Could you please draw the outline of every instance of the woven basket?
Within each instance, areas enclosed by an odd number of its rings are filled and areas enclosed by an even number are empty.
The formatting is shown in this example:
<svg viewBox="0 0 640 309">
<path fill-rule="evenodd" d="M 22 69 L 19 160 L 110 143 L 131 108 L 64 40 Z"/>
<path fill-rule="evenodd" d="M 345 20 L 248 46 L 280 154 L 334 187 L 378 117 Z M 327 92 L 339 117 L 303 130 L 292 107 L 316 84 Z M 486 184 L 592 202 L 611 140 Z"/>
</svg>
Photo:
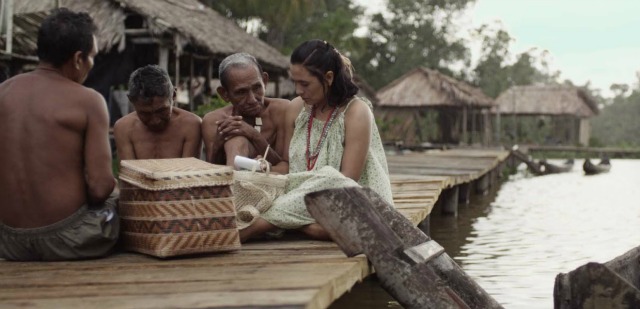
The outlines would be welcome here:
<svg viewBox="0 0 640 309">
<path fill-rule="evenodd" d="M 179 158 L 177 159 L 131 160 L 121 160 L 120 179 L 120 194 L 119 213 L 121 217 L 121 235 L 125 249 L 160 257 L 166 257 L 189 254 L 236 250 L 240 248 L 235 209 L 231 187 L 233 180 L 233 171 L 230 167 L 215 165 L 193 158 Z"/>
<path fill-rule="evenodd" d="M 267 174 L 253 171 L 234 171 L 234 183 L 232 188 L 237 214 L 237 224 L 239 229 L 244 229 L 253 223 L 259 216 L 270 208 L 274 200 L 285 192 L 288 178 L 284 175 Z"/>
</svg>

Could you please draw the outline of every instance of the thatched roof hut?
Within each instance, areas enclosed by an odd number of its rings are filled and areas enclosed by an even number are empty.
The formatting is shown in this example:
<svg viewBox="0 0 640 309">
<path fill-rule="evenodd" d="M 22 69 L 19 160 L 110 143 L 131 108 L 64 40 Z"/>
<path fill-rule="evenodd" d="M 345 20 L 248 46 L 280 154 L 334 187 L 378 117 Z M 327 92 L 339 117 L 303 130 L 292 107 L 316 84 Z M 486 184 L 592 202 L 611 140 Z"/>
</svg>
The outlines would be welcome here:
<svg viewBox="0 0 640 309">
<path fill-rule="evenodd" d="M 492 110 L 498 120 L 501 115 L 510 115 L 511 121 L 504 121 L 510 128 L 503 128 L 514 142 L 526 141 L 531 142 L 573 145 L 579 144 L 588 145 L 590 137 L 591 126 L 588 118 L 598 115 L 599 111 L 596 101 L 583 89 L 577 87 L 565 85 L 529 85 L 525 86 L 515 86 L 502 93 L 496 100 L 497 104 Z M 545 136 L 543 141 L 530 140 L 539 135 Z"/>
<path fill-rule="evenodd" d="M 434 70 L 420 67 L 408 72 L 377 92 L 378 104 L 375 112 L 377 119 L 382 121 L 381 133 L 384 140 L 390 142 L 400 142 L 408 146 L 420 145 L 428 142 L 451 144 L 479 142 L 483 144 L 489 144 L 490 123 L 488 109 L 494 105 L 493 99 L 484 94 L 480 89 Z"/>
<path fill-rule="evenodd" d="M 585 90 L 577 87 L 562 85 L 528 85 L 526 86 L 515 86 L 502 93 L 496 100 L 496 106 L 492 112 L 504 114 L 553 115 L 572 115 L 581 118 L 591 117 L 598 114 L 599 110 L 595 101 Z"/>
<path fill-rule="evenodd" d="M 380 107 L 436 107 L 443 106 L 460 107 L 464 105 L 474 107 L 491 107 L 494 103 L 492 99 L 483 93 L 480 89 L 441 73 L 437 71 L 421 67 L 413 70 L 403 75 L 378 91 L 377 95 Z"/>
<path fill-rule="evenodd" d="M 126 48 L 126 36 L 148 34 L 160 43 L 168 43 L 168 39 L 176 45 L 179 55 L 187 45 L 194 51 L 203 54 L 210 54 L 220 59 L 232 53 L 243 51 L 255 56 L 267 70 L 285 72 L 288 68 L 288 59 L 273 47 L 245 32 L 233 22 L 195 0 L 58 0 L 60 7 L 66 7 L 76 11 L 86 11 L 91 15 L 98 27 L 99 49 L 104 52 L 110 51 L 115 46 L 120 53 Z M 14 54 L 25 56 L 35 56 L 37 31 L 42 20 L 55 6 L 55 1 L 35 0 L 21 0 L 14 3 Z M 144 17 L 137 26 L 135 20 L 126 20 L 133 12 Z"/>
</svg>

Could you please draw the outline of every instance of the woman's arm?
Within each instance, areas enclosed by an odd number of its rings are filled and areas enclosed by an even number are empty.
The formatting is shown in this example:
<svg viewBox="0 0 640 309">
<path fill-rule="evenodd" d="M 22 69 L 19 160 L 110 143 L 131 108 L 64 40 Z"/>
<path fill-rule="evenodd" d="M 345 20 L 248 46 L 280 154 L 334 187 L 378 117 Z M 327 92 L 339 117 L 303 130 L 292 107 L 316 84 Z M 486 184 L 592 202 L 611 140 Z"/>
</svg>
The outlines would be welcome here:
<svg viewBox="0 0 640 309">
<path fill-rule="evenodd" d="M 295 121 L 298 115 L 301 111 L 304 105 L 303 101 L 299 96 L 291 101 L 291 103 L 287 104 L 282 121 L 277 128 L 283 134 L 277 133 L 278 137 L 277 145 L 283 145 L 280 147 L 276 146 L 282 154 L 282 161 L 272 167 L 272 171 L 282 174 L 288 174 L 289 170 L 289 148 L 295 127 Z"/>
<path fill-rule="evenodd" d="M 373 115 L 369 107 L 362 101 L 358 99 L 351 103 L 345 114 L 345 129 L 344 150 L 342 158 L 340 171 L 344 175 L 356 181 L 359 180 L 364 169 L 371 139 L 371 128 L 373 120 Z"/>
</svg>

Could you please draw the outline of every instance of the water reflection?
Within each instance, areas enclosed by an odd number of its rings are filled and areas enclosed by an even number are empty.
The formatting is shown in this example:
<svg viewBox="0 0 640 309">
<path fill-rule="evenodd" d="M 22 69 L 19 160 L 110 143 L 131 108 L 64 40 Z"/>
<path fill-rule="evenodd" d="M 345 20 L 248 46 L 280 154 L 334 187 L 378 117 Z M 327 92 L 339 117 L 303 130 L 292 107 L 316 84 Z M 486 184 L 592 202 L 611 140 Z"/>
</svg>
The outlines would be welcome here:
<svg viewBox="0 0 640 309">
<path fill-rule="evenodd" d="M 553 308 L 553 281 L 558 273 L 570 271 L 588 262 L 605 262 L 640 244 L 640 160 L 614 159 L 610 173 L 586 177 L 581 170 L 582 160 L 577 160 L 572 172 L 538 177 L 527 177 L 522 170 L 487 196 L 475 196 L 469 205 L 461 205 L 458 218 L 437 216 L 438 211 L 434 210 L 431 226 L 431 235 L 462 268 L 492 296 L 507 308 Z M 367 280 L 330 307 L 332 308 L 400 308 L 375 280 Z M 562 160 L 549 160 L 559 164 Z"/>
<path fill-rule="evenodd" d="M 571 173 L 526 178 L 519 174 L 503 184 L 493 202 L 489 206 L 469 207 L 470 212 L 485 212 L 465 221 L 471 223 L 463 245 L 459 247 L 460 239 L 450 239 L 463 236 L 457 232 L 465 229 L 459 227 L 465 220 L 458 220 L 458 227 L 452 230 L 447 227 L 445 222 L 433 224 L 432 237 L 442 244 L 467 273 L 507 308 L 553 308 L 553 280 L 559 272 L 568 272 L 590 261 L 605 262 L 640 244 L 640 160 L 614 160 L 612 169 L 610 173 L 586 177 L 580 169 L 582 162 L 577 162 Z M 461 211 L 461 216 L 469 216 L 469 212 Z"/>
</svg>

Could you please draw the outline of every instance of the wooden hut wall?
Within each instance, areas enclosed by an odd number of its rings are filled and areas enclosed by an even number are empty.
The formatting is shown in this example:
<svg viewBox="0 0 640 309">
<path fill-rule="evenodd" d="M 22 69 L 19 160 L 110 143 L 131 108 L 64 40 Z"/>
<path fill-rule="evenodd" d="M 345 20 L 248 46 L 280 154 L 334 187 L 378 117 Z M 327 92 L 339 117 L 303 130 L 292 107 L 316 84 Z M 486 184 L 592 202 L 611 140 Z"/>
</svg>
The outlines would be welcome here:
<svg viewBox="0 0 640 309">
<path fill-rule="evenodd" d="M 590 119 L 586 118 L 582 118 L 578 120 L 579 122 L 579 132 L 578 143 L 583 146 L 589 146 L 591 127 Z"/>
</svg>

